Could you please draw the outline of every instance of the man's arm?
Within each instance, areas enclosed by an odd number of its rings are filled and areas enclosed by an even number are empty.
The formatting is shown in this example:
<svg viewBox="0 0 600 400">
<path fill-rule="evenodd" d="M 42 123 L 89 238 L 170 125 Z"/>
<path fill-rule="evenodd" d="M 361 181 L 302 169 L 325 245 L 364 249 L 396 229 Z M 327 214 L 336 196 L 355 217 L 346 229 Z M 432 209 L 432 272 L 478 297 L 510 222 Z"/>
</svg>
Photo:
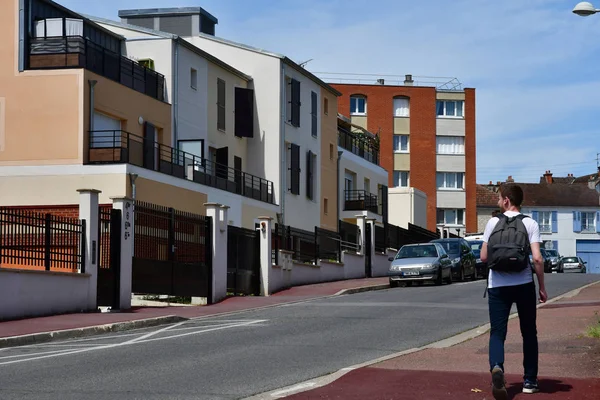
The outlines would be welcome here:
<svg viewBox="0 0 600 400">
<path fill-rule="evenodd" d="M 544 267 L 543 262 L 542 256 L 540 250 L 540 242 L 532 242 L 530 245 L 531 249 L 535 272 L 538 279 L 539 288 L 540 302 L 543 303 L 547 300 L 547 295 L 545 285 Z"/>
<path fill-rule="evenodd" d="M 488 242 L 484 242 L 482 245 L 480 252 L 480 258 L 483 263 L 486 263 L 488 258 L 487 243 Z"/>
</svg>

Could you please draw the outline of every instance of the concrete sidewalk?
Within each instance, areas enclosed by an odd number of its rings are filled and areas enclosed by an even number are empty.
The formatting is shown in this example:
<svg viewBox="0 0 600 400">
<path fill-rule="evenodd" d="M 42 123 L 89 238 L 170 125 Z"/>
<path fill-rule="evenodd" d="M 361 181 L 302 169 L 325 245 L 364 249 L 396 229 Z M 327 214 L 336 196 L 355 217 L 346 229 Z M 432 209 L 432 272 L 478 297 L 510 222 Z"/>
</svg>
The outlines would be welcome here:
<svg viewBox="0 0 600 400">
<path fill-rule="evenodd" d="M 450 347 L 438 348 L 429 348 L 353 370 L 326 386 L 286 397 L 291 400 L 310 399 L 367 399 L 378 400 L 413 399 L 436 400 L 453 398 L 458 399 L 492 399 L 489 369 L 487 358 L 489 331 L 481 335 Z M 599 322 L 596 313 L 600 311 L 600 284 L 594 284 L 569 297 L 541 306 L 538 310 L 538 331 L 540 358 L 539 381 L 541 392 L 532 396 L 536 399 L 571 399 L 575 400 L 600 399 L 600 339 L 586 338 L 585 333 L 588 327 Z M 509 398 L 524 399 L 531 395 L 522 393 L 522 345 L 518 317 L 510 320 L 505 350 L 506 354 L 505 368 Z"/>
<path fill-rule="evenodd" d="M 258 309 L 314 299 L 373 290 L 389 289 L 389 281 L 387 277 L 339 281 L 294 287 L 277 293 L 268 297 L 231 297 L 215 305 L 182 307 L 175 306 L 159 307 L 134 307 L 129 311 L 102 313 L 78 313 L 0 322 L 0 348 L 46 342 L 50 341 L 160 325 L 178 322 L 186 319 L 230 314 L 253 309 Z"/>
</svg>

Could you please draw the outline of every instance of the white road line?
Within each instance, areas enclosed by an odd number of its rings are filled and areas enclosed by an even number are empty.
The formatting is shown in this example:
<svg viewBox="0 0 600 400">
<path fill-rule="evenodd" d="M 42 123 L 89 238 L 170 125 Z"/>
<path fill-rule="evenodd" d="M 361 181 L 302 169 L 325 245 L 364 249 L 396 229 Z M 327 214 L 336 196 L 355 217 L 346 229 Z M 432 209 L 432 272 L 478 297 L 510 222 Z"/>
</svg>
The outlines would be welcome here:
<svg viewBox="0 0 600 400">
<path fill-rule="evenodd" d="M 296 385 L 287 389 L 286 389 L 271 393 L 271 397 L 279 397 L 283 395 L 288 393 L 297 391 L 310 388 L 316 385 L 316 383 L 314 382 L 306 382 L 308 383 L 304 383 Z"/>
<path fill-rule="evenodd" d="M 44 352 L 32 353 L 21 354 L 6 356 L 0 357 L 0 360 L 8 359 L 13 358 L 22 358 L 41 355 L 52 354 L 60 353 L 69 351 L 69 349 L 64 349 L 60 350 L 57 350 Z"/>
<path fill-rule="evenodd" d="M 31 357 L 32 354 L 24 354 L 20 357 L 28 357 L 23 359 L 0 362 L 0 366 L 45 359 L 93 351 L 116 348 L 122 346 L 144 343 L 153 341 L 171 339 L 197 334 L 232 328 L 255 325 L 259 323 L 265 322 L 268 320 L 253 320 L 243 323 L 233 324 L 212 328 L 205 329 L 195 332 L 191 332 L 163 337 L 156 338 L 152 338 L 153 335 L 167 331 L 172 328 L 179 326 L 187 321 L 170 326 L 156 331 L 138 338 L 126 341 L 126 342 L 103 345 L 80 349 L 71 351 L 67 350 L 56 351 L 41 353 L 35 357 Z"/>
<path fill-rule="evenodd" d="M 120 345 L 125 345 L 137 342 L 148 338 L 169 330 L 176 327 L 180 326 L 186 323 L 188 321 L 183 321 L 176 324 L 168 326 L 146 334 L 136 338 L 131 339 L 127 341 L 120 343 Z"/>
</svg>

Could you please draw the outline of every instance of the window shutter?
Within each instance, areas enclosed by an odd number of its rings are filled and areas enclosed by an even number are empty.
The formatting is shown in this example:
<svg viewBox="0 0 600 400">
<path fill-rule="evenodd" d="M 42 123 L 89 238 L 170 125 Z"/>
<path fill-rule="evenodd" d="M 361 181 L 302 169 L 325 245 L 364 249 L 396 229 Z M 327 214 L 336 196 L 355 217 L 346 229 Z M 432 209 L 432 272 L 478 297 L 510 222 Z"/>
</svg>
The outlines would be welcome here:
<svg viewBox="0 0 600 400">
<path fill-rule="evenodd" d="M 600 211 L 597 211 L 596 214 L 596 232 L 599 233 L 600 233 Z"/>
<path fill-rule="evenodd" d="M 226 125 L 225 102 L 226 92 L 225 81 L 218 79 L 217 82 L 217 129 L 224 130 L 226 129 Z"/>
<path fill-rule="evenodd" d="M 311 92 L 311 123 L 312 121 L 311 129 L 311 133 L 313 137 L 317 137 L 318 129 L 318 119 L 317 114 L 318 116 L 317 109 L 318 104 L 317 101 L 317 93 L 313 92 Z"/>
<path fill-rule="evenodd" d="M 300 148 L 297 144 L 291 144 L 291 169 L 290 167 L 291 172 L 290 193 L 297 195 L 300 193 Z"/>
<path fill-rule="evenodd" d="M 388 223 L 388 187 L 384 185 L 383 184 L 380 188 L 379 199 L 379 204 L 381 208 L 380 211 L 381 216 L 382 214 L 382 219 L 384 223 Z M 412 216 L 409 217 L 412 218 Z"/>
<path fill-rule="evenodd" d="M 291 83 L 291 120 L 290 122 L 293 126 L 298 127 L 300 126 L 300 82 L 292 78 Z"/>
<path fill-rule="evenodd" d="M 254 91 L 255 90 L 235 87 L 235 125 L 234 132 L 235 136 L 253 138 L 254 118 Z"/>
<path fill-rule="evenodd" d="M 557 227 L 557 211 L 552 211 L 552 217 L 551 215 L 552 221 L 551 219 L 552 229 L 552 233 L 556 233 L 558 232 Z"/>
<path fill-rule="evenodd" d="M 581 232 L 581 216 L 580 212 L 576 211 L 573 211 L 573 232 Z"/>
<path fill-rule="evenodd" d="M 309 150 L 307 153 L 306 162 L 306 192 L 307 198 L 308 198 L 312 200 L 314 195 L 313 190 L 313 170 L 312 161 L 313 155 L 312 151 Z"/>
<path fill-rule="evenodd" d="M 552 240 L 553 245 L 553 249 L 557 251 L 558 253 L 558 241 L 554 240 L 553 242 Z"/>
<path fill-rule="evenodd" d="M 539 223 L 539 212 L 537 211 L 532 211 L 532 219 Z"/>
</svg>

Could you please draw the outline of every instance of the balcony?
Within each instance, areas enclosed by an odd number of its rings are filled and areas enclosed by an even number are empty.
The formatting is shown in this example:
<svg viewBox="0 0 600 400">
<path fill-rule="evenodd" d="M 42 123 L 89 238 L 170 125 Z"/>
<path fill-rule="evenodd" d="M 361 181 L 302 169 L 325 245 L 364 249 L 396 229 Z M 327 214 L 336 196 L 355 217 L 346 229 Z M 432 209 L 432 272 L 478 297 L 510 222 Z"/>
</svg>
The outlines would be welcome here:
<svg viewBox="0 0 600 400">
<path fill-rule="evenodd" d="M 56 37 L 48 37 L 30 38 L 29 69 L 50 69 L 73 68 L 84 68 L 161 101 L 165 101 L 165 79 L 163 75 L 145 67 L 136 62 L 109 50 L 81 36 L 58 36 Z"/>
<path fill-rule="evenodd" d="M 338 126 L 338 146 L 349 151 L 374 164 L 379 166 L 379 146 L 371 139 L 362 138 L 346 129 L 342 127 Z"/>
<path fill-rule="evenodd" d="M 214 162 L 127 132 L 120 131 L 91 131 L 89 135 L 88 164 L 114 164 L 127 163 L 182 179 L 191 181 L 271 204 L 275 204 L 273 183 L 262 178 Z"/>
<path fill-rule="evenodd" d="M 344 206 L 344 211 L 369 211 L 381 215 L 377 196 L 370 193 L 364 190 L 344 190 L 344 197 L 345 201 Z"/>
</svg>

